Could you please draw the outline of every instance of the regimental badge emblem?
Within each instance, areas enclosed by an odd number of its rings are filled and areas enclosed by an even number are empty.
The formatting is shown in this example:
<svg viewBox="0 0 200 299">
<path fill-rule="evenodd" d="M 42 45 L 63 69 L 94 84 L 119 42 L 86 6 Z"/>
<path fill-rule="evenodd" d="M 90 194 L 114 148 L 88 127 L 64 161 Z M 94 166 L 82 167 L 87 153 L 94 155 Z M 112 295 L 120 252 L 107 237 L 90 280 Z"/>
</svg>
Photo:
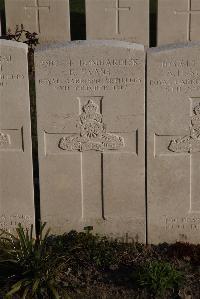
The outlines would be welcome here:
<svg viewBox="0 0 200 299">
<path fill-rule="evenodd" d="M 191 122 L 189 130 L 190 130 L 190 134 L 183 137 L 182 137 L 172 140 L 171 141 L 168 147 L 169 150 L 173 152 L 179 153 L 184 152 L 191 153 L 200 152 L 200 102 L 198 105 L 194 107 L 193 112 L 193 114 L 191 118 Z"/>
<path fill-rule="evenodd" d="M 63 150 L 70 151 L 80 151 L 80 152 L 92 150 L 100 151 L 102 152 L 106 150 L 119 150 L 125 146 L 124 138 L 120 136 L 110 133 L 106 133 L 106 126 L 103 122 L 102 114 L 98 112 L 98 106 L 90 99 L 82 108 L 82 112 L 79 116 L 79 124 L 78 124 L 80 131 L 80 136 L 74 136 L 62 137 L 59 141 L 59 148 Z"/>
<path fill-rule="evenodd" d="M 0 132 L 0 147 L 3 146 L 10 145 L 11 144 L 10 140 L 10 136 L 7 134 L 3 134 L 5 133 Z"/>
</svg>

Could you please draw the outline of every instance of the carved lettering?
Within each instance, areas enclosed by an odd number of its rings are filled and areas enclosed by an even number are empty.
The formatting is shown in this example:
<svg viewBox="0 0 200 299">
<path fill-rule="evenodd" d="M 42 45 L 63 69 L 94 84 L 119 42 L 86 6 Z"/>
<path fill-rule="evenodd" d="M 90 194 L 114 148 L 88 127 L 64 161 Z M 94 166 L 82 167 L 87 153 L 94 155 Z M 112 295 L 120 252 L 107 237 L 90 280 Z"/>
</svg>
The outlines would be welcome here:
<svg viewBox="0 0 200 299">
<path fill-rule="evenodd" d="M 198 217 L 173 217 L 165 216 L 164 223 L 165 221 L 165 230 L 170 231 L 170 230 L 183 231 L 199 231 L 200 229 L 200 218 Z"/>
<path fill-rule="evenodd" d="M 15 80 L 24 79 L 24 75 L 20 74 L 0 74 L 0 80 Z"/>
<path fill-rule="evenodd" d="M 91 60 L 93 59 L 86 60 L 82 60 L 82 58 L 79 62 L 80 66 L 85 66 L 89 67 L 94 66 L 104 66 L 108 67 L 115 66 L 129 66 L 127 67 L 138 65 L 139 61 L 140 60 L 135 58 L 125 59 L 116 59 L 112 58 L 114 59 L 101 59 Z"/>
<path fill-rule="evenodd" d="M 59 89 L 63 91 L 68 91 L 72 90 L 79 91 L 91 91 L 112 90 L 122 90 L 132 86 L 133 84 L 135 85 L 143 83 L 141 78 L 129 77 L 130 78 L 118 77 L 112 78 L 106 77 L 104 78 L 76 78 L 58 79 L 60 78 L 41 79 L 39 80 L 39 84 L 44 86 L 47 85 L 52 86 L 57 89 Z"/>
<path fill-rule="evenodd" d="M 0 64 L 5 63 L 10 63 L 12 60 L 11 55 L 5 56 L 7 55 L 0 55 Z"/>
<path fill-rule="evenodd" d="M 197 62 L 194 60 L 187 60 L 182 59 L 178 60 L 173 60 L 167 61 L 169 60 L 163 61 L 161 63 L 162 68 L 167 68 L 176 67 L 178 68 L 185 67 L 183 68 L 188 67 L 193 67 L 195 66 Z"/>
<path fill-rule="evenodd" d="M 17 214 L 9 215 L 2 214 L 1 216 L 0 214 L 0 229 L 10 232 L 12 232 L 18 225 L 20 223 L 26 228 L 30 228 L 30 227 L 32 223 L 32 219 L 30 215 Z"/>
<path fill-rule="evenodd" d="M 47 70 L 49 67 L 52 68 L 57 67 L 62 64 L 66 70 L 62 77 L 54 77 L 52 78 L 47 75 L 47 78 L 39 78 L 39 84 L 43 86 L 50 86 L 56 89 L 63 91 L 76 91 L 80 92 L 89 91 L 105 91 L 109 90 L 113 91 L 117 90 L 121 91 L 133 86 L 139 85 L 143 82 L 142 78 L 136 76 L 135 67 L 141 63 L 139 59 L 134 57 L 128 58 L 112 58 L 90 59 L 85 59 L 73 60 L 66 57 L 62 62 L 58 59 L 52 60 L 42 60 L 39 65 L 42 68 Z M 123 76 L 125 70 L 127 75 L 127 68 L 129 75 Z"/>
</svg>

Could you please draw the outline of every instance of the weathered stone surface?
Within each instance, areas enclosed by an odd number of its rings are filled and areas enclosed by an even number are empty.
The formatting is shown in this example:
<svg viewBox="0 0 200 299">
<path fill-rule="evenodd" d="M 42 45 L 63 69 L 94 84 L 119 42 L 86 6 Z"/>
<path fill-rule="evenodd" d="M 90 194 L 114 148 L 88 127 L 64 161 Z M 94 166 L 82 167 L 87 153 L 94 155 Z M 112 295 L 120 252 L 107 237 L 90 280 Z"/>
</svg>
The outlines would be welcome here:
<svg viewBox="0 0 200 299">
<path fill-rule="evenodd" d="M 145 240 L 144 147 L 144 85 L 145 55 L 143 46 L 119 41 L 93 41 L 89 42 L 75 42 L 41 48 L 37 50 L 35 55 L 39 144 L 40 183 L 41 197 L 41 210 L 42 220 L 48 222 L 54 232 L 60 233 L 72 229 L 80 230 L 87 226 L 93 226 L 95 231 L 113 236 L 143 241 Z"/>
<path fill-rule="evenodd" d="M 28 74 L 27 55 L 27 45 L 10 41 L 0 40 L 0 228 L 12 231 L 16 227 L 18 223 L 22 223 L 23 225 L 28 227 L 31 223 L 34 224 L 34 207 L 33 188 L 31 141 L 30 118 L 30 111 Z"/>
<path fill-rule="evenodd" d="M 86 25 L 87 39 L 111 39 L 122 40 L 131 42 L 140 43 L 148 46 L 149 42 L 149 0 L 86 0 Z"/>
<path fill-rule="evenodd" d="M 199 196 L 200 192 L 200 84 L 200 62 L 199 58 L 200 48 L 200 43 L 193 43 L 186 45 L 168 46 L 150 50 L 148 54 L 148 74 L 147 113 L 148 159 L 147 163 L 148 175 L 147 179 L 148 185 L 148 221 L 149 243 L 184 241 L 196 243 L 200 242 L 200 200 Z"/>
<path fill-rule="evenodd" d="M 13 32 L 15 32 L 16 26 L 21 26 L 22 23 L 25 30 L 38 33 L 40 43 L 47 42 L 59 42 L 66 41 L 70 40 L 70 27 L 69 4 L 69 0 L 6 0 L 5 2 L 7 31 L 9 28 Z"/>
<path fill-rule="evenodd" d="M 158 22 L 157 26 L 158 30 L 157 45 L 163 45 L 173 43 L 185 42 L 194 41 L 200 41 L 200 0 L 158 0 Z"/>
</svg>

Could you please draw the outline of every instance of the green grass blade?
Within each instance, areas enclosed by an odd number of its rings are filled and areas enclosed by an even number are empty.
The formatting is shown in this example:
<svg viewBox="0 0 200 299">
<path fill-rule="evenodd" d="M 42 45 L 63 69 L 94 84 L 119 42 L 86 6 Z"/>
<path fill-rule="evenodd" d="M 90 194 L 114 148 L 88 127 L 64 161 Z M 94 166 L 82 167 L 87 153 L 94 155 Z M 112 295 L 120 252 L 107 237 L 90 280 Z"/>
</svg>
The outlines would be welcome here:
<svg viewBox="0 0 200 299">
<path fill-rule="evenodd" d="M 22 251 L 23 256 L 24 255 L 28 253 L 27 249 L 27 245 L 26 238 L 23 227 L 21 225 L 20 223 L 18 228 L 16 228 L 16 230 L 18 234 L 21 247 Z"/>
<path fill-rule="evenodd" d="M 43 232 L 45 227 L 47 223 L 45 222 L 41 225 L 39 235 L 39 239 L 42 240 L 43 238 Z"/>
<path fill-rule="evenodd" d="M 40 279 L 38 278 L 34 283 L 32 289 L 32 295 L 35 295 L 36 292 L 40 283 Z"/>
<path fill-rule="evenodd" d="M 56 289 L 49 283 L 48 286 L 52 293 L 54 299 L 60 299 L 61 298 Z"/>
<path fill-rule="evenodd" d="M 50 233 L 50 228 L 49 228 L 46 233 L 44 237 L 43 242 L 47 242 L 46 241 Z"/>
<path fill-rule="evenodd" d="M 19 281 L 12 286 L 10 291 L 6 294 L 6 298 L 8 298 L 18 292 L 21 288 L 23 284 L 23 282 L 26 280 L 21 280 Z"/>
<path fill-rule="evenodd" d="M 26 299 L 27 297 L 26 298 L 27 294 L 28 296 L 29 288 L 27 287 L 24 292 L 22 298 L 22 299 Z"/>
<path fill-rule="evenodd" d="M 1 229 L 0 230 L 1 232 L 2 230 L 2 234 L 0 235 L 5 235 L 11 238 L 12 239 L 16 240 L 17 242 L 18 240 L 18 238 L 13 235 L 13 234 Z M 3 237 L 0 238 L 1 240 L 2 238 Z"/>
</svg>

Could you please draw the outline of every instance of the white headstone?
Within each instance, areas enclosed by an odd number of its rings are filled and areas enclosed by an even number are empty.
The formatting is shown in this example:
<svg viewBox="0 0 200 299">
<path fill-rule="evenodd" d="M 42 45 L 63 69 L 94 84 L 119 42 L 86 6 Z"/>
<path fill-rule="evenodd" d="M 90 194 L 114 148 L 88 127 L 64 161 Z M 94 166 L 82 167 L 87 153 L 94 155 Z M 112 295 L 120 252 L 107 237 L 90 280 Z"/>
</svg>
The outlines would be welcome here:
<svg viewBox="0 0 200 299">
<path fill-rule="evenodd" d="M 33 184 L 33 175 L 31 142 L 30 115 L 29 87 L 28 78 L 27 46 L 17 42 L 0 40 L 0 228 L 12 231 L 20 223 L 27 227 L 34 223 L 34 207 Z"/>
<path fill-rule="evenodd" d="M 2 15 L 0 10 L 0 37 L 2 34 Z"/>
<path fill-rule="evenodd" d="M 32 33 L 35 32 L 38 34 L 39 40 L 40 43 L 49 42 L 53 42 L 66 41 L 70 40 L 70 19 L 69 4 L 69 0 L 5 0 L 6 22 L 7 30 L 10 29 L 13 34 L 17 26 L 21 26 L 23 23 L 24 29 Z"/>
<path fill-rule="evenodd" d="M 200 156 L 200 63 L 199 55 L 200 49 L 200 43 L 193 44 L 161 47 L 149 50 L 148 57 L 148 82 L 147 105 L 147 135 L 148 141 L 147 145 L 148 153 L 147 167 L 148 173 L 147 179 L 148 185 L 148 223 L 149 243 L 172 242 L 179 241 L 199 243 L 200 239 Z"/>
<path fill-rule="evenodd" d="M 126 41 L 138 43 L 143 44 L 147 46 L 149 45 L 149 0 L 86 0 L 86 29 L 87 39 L 113 39 Z"/>
<path fill-rule="evenodd" d="M 90 42 L 76 42 L 40 48 L 35 52 L 36 72 L 36 84 L 39 140 L 39 159 L 42 221 L 47 221 L 51 227 L 53 232 L 65 232 L 71 229 L 81 230 L 86 226 L 93 226 L 95 231 L 117 237 L 123 237 L 128 236 L 129 240 L 145 241 L 145 203 L 144 170 L 144 94 L 145 54 L 143 46 L 129 43 L 114 41 L 92 41 Z"/>
<path fill-rule="evenodd" d="M 158 21 L 157 28 L 158 34 L 157 41 L 158 45 L 163 45 L 173 43 L 185 42 L 194 41 L 200 41 L 200 0 L 158 0 Z"/>
</svg>

